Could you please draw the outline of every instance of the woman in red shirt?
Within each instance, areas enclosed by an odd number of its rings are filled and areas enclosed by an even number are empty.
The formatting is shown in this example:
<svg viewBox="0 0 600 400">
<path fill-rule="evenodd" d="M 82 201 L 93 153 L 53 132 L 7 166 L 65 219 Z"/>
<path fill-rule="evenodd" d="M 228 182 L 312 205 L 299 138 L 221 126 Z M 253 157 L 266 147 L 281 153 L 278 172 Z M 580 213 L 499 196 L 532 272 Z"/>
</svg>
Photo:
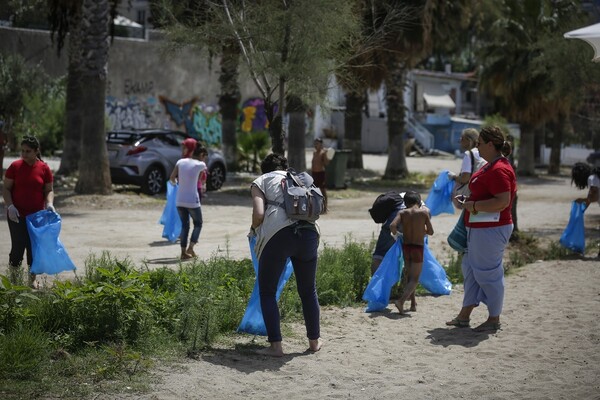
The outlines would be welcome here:
<svg viewBox="0 0 600 400">
<path fill-rule="evenodd" d="M 48 165 L 40 159 L 40 147 L 39 142 L 34 136 L 25 136 L 21 142 L 21 159 L 14 161 L 7 169 L 4 177 L 3 196 L 7 212 L 7 217 L 11 239 L 11 248 L 9 259 L 10 275 L 16 278 L 18 269 L 21 265 L 25 251 L 27 252 L 27 263 L 30 269 L 32 262 L 31 244 L 25 218 L 28 215 L 44 209 L 55 211 L 53 204 L 54 195 L 53 188 L 53 175 Z M 31 273 L 29 285 L 34 286 L 36 275 Z"/>
<path fill-rule="evenodd" d="M 504 296 L 504 282 L 503 255 L 513 229 L 511 209 L 516 193 L 516 176 L 507 156 L 511 153 L 512 149 L 503 132 L 496 125 L 481 129 L 477 145 L 480 155 L 489 163 L 473 174 L 469 183 L 470 195 L 463 203 L 465 211 L 464 219 L 467 230 L 467 251 L 462 258 L 462 269 L 464 280 L 464 289 L 463 306 L 457 317 L 445 324 L 462 327 L 469 326 L 471 312 L 482 302 L 487 305 L 489 314 L 488 319 L 474 330 L 479 332 L 499 329 Z"/>
</svg>

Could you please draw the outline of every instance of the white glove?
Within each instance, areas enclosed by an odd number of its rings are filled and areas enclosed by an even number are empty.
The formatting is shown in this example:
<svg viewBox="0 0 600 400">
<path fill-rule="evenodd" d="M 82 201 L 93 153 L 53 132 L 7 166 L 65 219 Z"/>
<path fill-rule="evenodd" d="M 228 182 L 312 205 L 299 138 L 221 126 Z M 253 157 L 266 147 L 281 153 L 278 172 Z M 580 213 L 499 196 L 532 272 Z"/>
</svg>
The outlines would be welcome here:
<svg viewBox="0 0 600 400">
<path fill-rule="evenodd" d="M 448 171 L 448 174 L 449 180 L 456 180 L 457 175 L 455 173 Z"/>
<path fill-rule="evenodd" d="M 257 236 L 256 233 L 255 228 L 251 227 L 250 228 L 249 233 L 247 235 L 248 238 L 256 237 Z"/>
<path fill-rule="evenodd" d="M 15 204 L 11 204 L 8 208 L 7 210 L 8 212 L 8 218 L 14 222 L 19 223 L 19 213 L 17 209 L 14 205 Z"/>
<path fill-rule="evenodd" d="M 56 213 L 55 206 L 54 208 L 53 203 L 47 203 L 46 208 L 46 210 L 51 211 L 55 213 Z"/>
</svg>

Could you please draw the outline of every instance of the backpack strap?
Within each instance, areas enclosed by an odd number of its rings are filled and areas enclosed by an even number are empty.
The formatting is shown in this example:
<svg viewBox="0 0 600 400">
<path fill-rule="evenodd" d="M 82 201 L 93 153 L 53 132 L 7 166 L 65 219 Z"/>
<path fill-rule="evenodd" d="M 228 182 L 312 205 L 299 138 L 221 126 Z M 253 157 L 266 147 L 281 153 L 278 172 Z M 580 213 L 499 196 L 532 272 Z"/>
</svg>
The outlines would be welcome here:
<svg viewBox="0 0 600 400">
<path fill-rule="evenodd" d="M 475 159 L 474 155 L 471 150 L 468 150 L 468 151 L 470 155 L 472 165 L 471 166 L 471 176 L 473 175 L 475 166 Z"/>
<path fill-rule="evenodd" d="M 285 203 L 283 202 L 277 202 L 272 200 L 268 200 L 267 198 L 266 203 L 269 205 L 277 206 L 280 207 L 285 208 Z"/>
<path fill-rule="evenodd" d="M 277 207 L 281 207 L 285 209 L 285 201 L 283 202 L 279 202 L 272 200 L 266 199 L 266 196 L 265 198 L 266 202 L 268 205 L 272 205 Z M 287 178 L 283 178 L 281 181 L 281 185 L 282 189 L 286 186 L 284 184 L 286 179 Z M 290 176 L 292 175 L 288 173 L 287 175 Z"/>
</svg>

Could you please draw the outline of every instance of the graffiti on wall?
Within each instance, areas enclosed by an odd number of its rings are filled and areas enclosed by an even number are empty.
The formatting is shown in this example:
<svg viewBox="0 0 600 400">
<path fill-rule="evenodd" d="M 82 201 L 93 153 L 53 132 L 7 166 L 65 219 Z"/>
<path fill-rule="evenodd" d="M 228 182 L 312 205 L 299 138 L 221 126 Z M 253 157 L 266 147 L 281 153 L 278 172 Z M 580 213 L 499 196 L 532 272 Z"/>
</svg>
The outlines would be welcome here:
<svg viewBox="0 0 600 400">
<path fill-rule="evenodd" d="M 193 116 L 193 129 L 194 131 L 193 136 L 200 140 L 204 141 L 208 145 L 220 145 L 222 142 L 222 123 L 221 116 L 219 112 L 219 107 L 214 105 L 209 105 L 201 104 L 194 107 Z"/>
<path fill-rule="evenodd" d="M 266 130 L 269 126 L 267 117 L 265 111 L 264 100 L 261 98 L 249 98 L 242 103 L 240 117 L 240 127 L 243 132 L 257 132 Z"/>
<path fill-rule="evenodd" d="M 159 95 L 159 100 L 163 103 L 167 116 L 174 122 L 176 126 L 183 128 L 188 134 L 193 135 L 193 120 L 192 111 L 197 98 L 194 97 L 182 103 L 178 103 L 164 96 Z"/>
<path fill-rule="evenodd" d="M 220 146 L 222 142 L 222 121 L 218 105 L 202 104 L 196 104 L 199 98 L 195 97 L 180 103 L 159 94 L 158 99 L 154 97 L 141 98 L 136 96 L 131 96 L 124 99 L 118 99 L 112 96 L 107 97 L 105 107 L 110 129 L 114 130 L 123 129 L 169 128 L 172 122 L 173 128 L 179 129 L 210 146 Z M 245 132 L 258 132 L 267 130 L 269 125 L 265 111 L 263 98 L 249 98 L 240 104 L 241 109 L 239 121 L 241 130 Z"/>
<path fill-rule="evenodd" d="M 127 129 L 139 129 L 155 127 L 160 125 L 162 111 L 160 106 L 154 97 L 149 97 L 142 100 L 134 96 L 124 99 L 118 99 L 111 96 L 107 96 L 105 104 L 105 112 L 109 121 L 109 125 L 112 130 Z"/>
</svg>

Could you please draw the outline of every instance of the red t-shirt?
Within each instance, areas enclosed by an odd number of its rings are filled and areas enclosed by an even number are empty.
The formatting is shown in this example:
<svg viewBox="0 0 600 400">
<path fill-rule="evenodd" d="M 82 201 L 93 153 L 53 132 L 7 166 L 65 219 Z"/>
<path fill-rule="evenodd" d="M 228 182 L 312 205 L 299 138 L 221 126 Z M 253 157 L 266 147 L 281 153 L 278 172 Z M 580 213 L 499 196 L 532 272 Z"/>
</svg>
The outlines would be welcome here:
<svg viewBox="0 0 600 400">
<path fill-rule="evenodd" d="M 470 212 L 465 209 L 465 224 L 467 227 L 478 228 L 492 227 L 512 224 L 512 218 L 511 211 L 516 191 L 516 177 L 513 169 L 507 158 L 502 157 L 496 161 L 483 167 L 474 173 L 469 183 L 469 187 L 471 194 L 468 201 L 478 201 L 490 199 L 495 195 L 506 192 L 510 192 L 510 202 L 508 206 L 500 212 L 500 219 L 496 222 L 487 222 L 469 223 Z"/>
<path fill-rule="evenodd" d="M 53 182 L 53 176 L 49 167 L 45 162 L 38 160 L 31 166 L 21 159 L 13 162 L 6 171 L 5 177 L 13 180 L 12 195 L 12 201 L 22 218 L 28 215 L 44 209 L 45 205 L 44 185 Z"/>
</svg>

